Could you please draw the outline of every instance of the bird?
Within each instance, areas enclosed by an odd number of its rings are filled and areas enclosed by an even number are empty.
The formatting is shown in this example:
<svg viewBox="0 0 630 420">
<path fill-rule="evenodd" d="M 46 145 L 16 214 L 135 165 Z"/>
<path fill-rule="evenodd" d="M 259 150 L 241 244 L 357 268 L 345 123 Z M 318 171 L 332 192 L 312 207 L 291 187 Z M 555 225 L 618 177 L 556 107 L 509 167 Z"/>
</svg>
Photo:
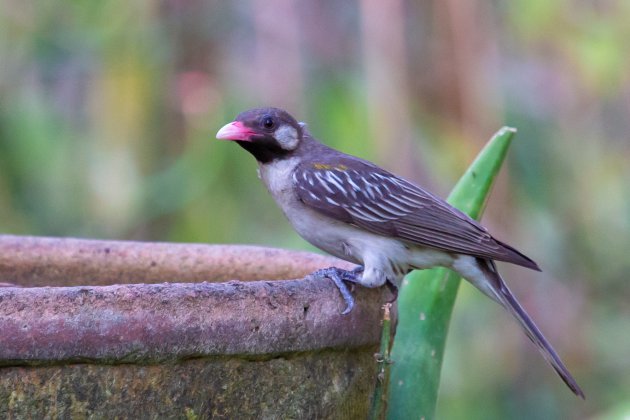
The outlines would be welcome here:
<svg viewBox="0 0 630 420">
<path fill-rule="evenodd" d="M 249 109 L 218 130 L 216 139 L 234 141 L 257 160 L 259 177 L 275 201 L 298 234 L 314 246 L 341 259 L 359 265 L 353 271 L 332 267 L 316 271 L 313 276 L 332 279 L 347 304 L 343 314 L 349 313 L 355 304 L 345 281 L 373 289 L 387 284 L 394 289 L 399 287 L 405 275 L 412 270 L 445 267 L 454 271 L 508 311 L 519 323 L 527 335 L 573 393 L 584 399 L 583 392 L 554 349 L 525 311 L 498 272 L 495 261 L 503 261 L 541 272 L 537 263 L 516 249 L 492 236 L 486 228 L 436 195 L 368 161 L 339 151 L 325 145 L 311 135 L 305 123 L 299 122 L 285 110 L 272 107 Z"/>
</svg>

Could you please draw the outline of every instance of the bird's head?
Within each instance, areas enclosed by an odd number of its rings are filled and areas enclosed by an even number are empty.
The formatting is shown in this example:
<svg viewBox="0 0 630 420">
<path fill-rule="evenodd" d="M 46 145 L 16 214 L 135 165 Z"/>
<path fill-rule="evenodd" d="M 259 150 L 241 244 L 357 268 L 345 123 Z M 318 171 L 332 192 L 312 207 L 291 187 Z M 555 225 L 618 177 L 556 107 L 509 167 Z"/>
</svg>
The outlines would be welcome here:
<svg viewBox="0 0 630 420">
<path fill-rule="evenodd" d="M 299 146 L 303 138 L 303 126 L 285 111 L 277 108 L 258 108 L 246 111 L 238 115 L 234 121 L 222 127 L 217 133 L 216 139 L 236 141 L 242 147 L 251 153 L 260 163 L 267 163 L 277 159 L 281 159 L 290 156 Z"/>
</svg>

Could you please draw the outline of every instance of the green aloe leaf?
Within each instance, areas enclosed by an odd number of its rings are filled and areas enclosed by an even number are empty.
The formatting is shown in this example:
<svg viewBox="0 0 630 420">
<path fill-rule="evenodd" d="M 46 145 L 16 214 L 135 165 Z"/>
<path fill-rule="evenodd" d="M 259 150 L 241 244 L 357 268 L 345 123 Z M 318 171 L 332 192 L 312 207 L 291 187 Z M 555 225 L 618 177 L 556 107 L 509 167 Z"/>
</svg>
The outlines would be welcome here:
<svg viewBox="0 0 630 420">
<path fill-rule="evenodd" d="M 413 272 L 405 280 L 399 294 L 398 300 L 399 320 L 391 355 L 392 360 L 388 407 L 388 419 L 430 419 L 434 418 L 439 386 L 440 374 L 448 328 L 460 281 L 459 276 L 447 269 L 440 268 Z M 480 217 L 494 180 L 499 171 L 516 129 L 504 127 L 494 135 L 456 185 L 448 198 L 449 203 L 476 219 Z"/>
</svg>

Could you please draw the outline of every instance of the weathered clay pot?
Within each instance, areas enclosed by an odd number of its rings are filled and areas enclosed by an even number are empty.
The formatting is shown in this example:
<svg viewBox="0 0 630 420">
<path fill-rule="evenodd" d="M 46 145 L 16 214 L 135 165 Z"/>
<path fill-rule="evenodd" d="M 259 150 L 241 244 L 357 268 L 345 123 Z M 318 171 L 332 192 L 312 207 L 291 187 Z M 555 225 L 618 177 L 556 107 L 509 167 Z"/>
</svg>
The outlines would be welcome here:
<svg viewBox="0 0 630 420">
<path fill-rule="evenodd" d="M 0 281 L 6 287 L 0 287 L 0 418 L 366 418 L 376 377 L 375 355 L 380 337 L 381 304 L 391 296 L 381 290 L 356 289 L 356 308 L 348 315 L 340 315 L 345 306 L 332 282 L 302 277 L 316 269 L 333 265 L 347 267 L 347 263 L 314 254 L 248 246 L 219 246 L 97 241 L 25 237 L 0 235 Z"/>
</svg>

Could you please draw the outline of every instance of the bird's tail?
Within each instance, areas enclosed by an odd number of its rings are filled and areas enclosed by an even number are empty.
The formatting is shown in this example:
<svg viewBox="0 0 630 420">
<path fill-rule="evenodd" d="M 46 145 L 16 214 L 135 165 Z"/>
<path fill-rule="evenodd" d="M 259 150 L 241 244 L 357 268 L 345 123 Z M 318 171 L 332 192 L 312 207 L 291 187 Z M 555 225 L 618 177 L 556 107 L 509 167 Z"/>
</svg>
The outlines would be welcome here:
<svg viewBox="0 0 630 420">
<path fill-rule="evenodd" d="M 554 369 L 566 384 L 575 394 L 583 399 L 585 398 L 584 393 L 563 363 L 556 352 L 525 311 L 511 292 L 499 274 L 493 261 L 479 259 L 479 264 L 491 283 L 491 287 L 494 295 L 493 298 L 510 312 L 523 328 L 526 334 L 537 347 L 547 361 Z"/>
</svg>

